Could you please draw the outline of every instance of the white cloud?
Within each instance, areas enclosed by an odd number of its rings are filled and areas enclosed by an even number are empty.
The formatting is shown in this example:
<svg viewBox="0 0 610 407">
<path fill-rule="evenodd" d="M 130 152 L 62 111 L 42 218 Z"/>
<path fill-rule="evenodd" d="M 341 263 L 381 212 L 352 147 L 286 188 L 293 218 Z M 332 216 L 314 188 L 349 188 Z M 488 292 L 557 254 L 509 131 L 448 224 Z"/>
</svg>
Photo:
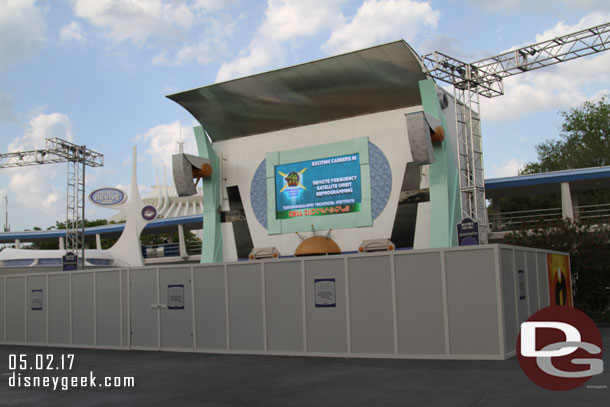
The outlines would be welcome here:
<svg viewBox="0 0 610 407">
<path fill-rule="evenodd" d="M 448 37 L 439 33 L 433 37 L 423 40 L 418 47 L 418 51 L 421 51 L 422 56 L 436 51 L 449 55 L 461 61 L 475 61 L 483 58 L 486 56 L 480 52 L 474 52 L 463 49 L 455 38 Z"/>
<path fill-rule="evenodd" d="M 321 48 L 330 53 L 335 53 L 352 51 L 392 40 L 404 39 L 412 42 L 423 29 L 435 29 L 441 14 L 432 8 L 428 2 L 424 2 L 409 0 L 365 0 L 351 21 L 334 30 L 328 40 Z"/>
<path fill-rule="evenodd" d="M 68 43 L 73 41 L 84 45 L 87 41 L 86 35 L 83 30 L 82 26 L 76 21 L 73 21 L 68 24 L 62 27 L 60 31 L 60 42 L 64 43 Z"/>
<path fill-rule="evenodd" d="M 157 65 L 178 66 L 195 61 L 201 65 L 205 65 L 219 60 L 226 53 L 229 46 L 229 40 L 234 34 L 236 27 L 236 20 L 231 20 L 225 19 L 222 21 L 218 19 L 208 19 L 205 24 L 205 30 L 199 41 L 187 43 L 181 46 L 179 50 L 172 56 L 168 56 L 168 52 L 164 50 L 152 59 L 152 64 Z"/>
<path fill-rule="evenodd" d="M 260 29 L 260 35 L 266 38 L 273 39 L 277 41 L 285 41 L 303 37 L 308 37 L 316 34 L 325 28 L 337 26 L 343 22 L 344 18 L 339 7 L 341 1 L 317 0 L 292 1 L 282 0 L 269 0 L 264 22 Z"/>
<path fill-rule="evenodd" d="M 492 1 L 488 0 L 470 0 L 470 3 L 477 7 L 481 7 L 489 11 L 495 12 L 502 11 L 510 11 L 523 10 L 524 6 L 529 12 L 534 11 L 538 11 L 545 12 L 561 3 L 569 7 L 584 9 L 610 9 L 610 3 L 606 0 L 581 0 L 577 1 L 571 0 L 548 0 L 531 2 L 531 0 L 496 0 Z"/>
<path fill-rule="evenodd" d="M 266 13 L 263 21 L 257 32 L 246 49 L 242 50 L 236 58 L 231 61 L 223 63 L 218 71 L 216 81 L 223 81 L 247 75 L 282 64 L 285 53 L 284 47 L 286 42 L 302 40 L 320 33 L 324 30 L 333 28 L 340 24 L 344 18 L 339 6 L 344 0 L 302 0 L 297 2 L 286 0 L 268 0 Z"/>
<path fill-rule="evenodd" d="M 520 169 L 524 167 L 525 163 L 517 158 L 513 158 L 505 161 L 498 165 L 492 163 L 491 168 L 486 169 L 486 178 L 497 178 L 514 176 L 518 175 Z"/>
<path fill-rule="evenodd" d="M 40 114 L 31 119 L 23 135 L 14 139 L 8 146 L 7 151 L 19 151 L 45 148 L 46 144 L 44 139 L 56 137 L 71 141 L 73 136 L 71 121 L 67 115 L 59 113 L 52 113 L 50 114 Z"/>
<path fill-rule="evenodd" d="M 150 0 L 128 0 L 124 1 L 118 0 L 76 0 L 74 7 L 75 15 L 86 20 L 92 24 L 103 29 L 106 36 L 116 42 L 130 40 L 139 45 L 144 44 L 149 37 L 172 37 L 177 35 L 183 30 L 190 28 L 197 17 L 184 1 Z"/>
<path fill-rule="evenodd" d="M 568 25 L 561 21 L 551 28 L 538 35 L 537 33 L 535 42 L 539 42 L 543 41 L 582 30 L 591 27 L 606 23 L 610 20 L 610 12 L 603 12 L 597 11 L 584 16 L 579 22 L 573 25 Z"/>
<path fill-rule="evenodd" d="M 136 142 L 144 143 L 144 151 L 151 160 L 154 167 L 159 168 L 167 168 L 171 170 L 171 155 L 178 153 L 178 142 L 181 136 L 184 143 L 183 148 L 185 153 L 196 154 L 196 145 L 192 127 L 188 126 L 183 126 L 180 122 L 176 121 L 169 124 L 164 124 L 158 125 L 150 129 L 145 133 L 136 136 Z"/>
<path fill-rule="evenodd" d="M 283 50 L 279 44 L 273 42 L 266 44 L 262 42 L 253 41 L 249 46 L 247 51 L 241 51 L 239 57 L 231 61 L 222 64 L 217 74 L 216 82 L 220 82 L 232 79 L 237 77 L 241 77 L 261 71 L 270 66 L 274 62 L 283 59 Z"/>
<path fill-rule="evenodd" d="M 65 164 L 48 164 L 44 165 L 4 169 L 5 173 L 8 177 L 8 192 L 9 198 L 13 203 L 11 212 L 14 224 L 19 224 L 24 227 L 43 226 L 40 222 L 48 222 L 49 219 L 58 220 L 65 218 Z M 67 115 L 57 113 L 41 114 L 31 119 L 23 135 L 13 140 L 8 146 L 7 151 L 19 151 L 45 148 L 45 138 L 57 137 L 69 140 L 73 138 L 71 122 Z"/>
<path fill-rule="evenodd" d="M 606 52 L 587 57 L 580 58 L 553 66 L 511 77 L 504 80 L 505 94 L 500 97 L 491 99 L 481 98 L 482 117 L 486 120 L 501 121 L 512 120 L 538 111 L 567 109 L 578 105 L 601 94 L 609 92 L 610 86 L 610 70 L 606 67 L 610 66 L 610 53 Z M 599 13 L 592 13 L 573 26 L 567 26 L 562 22 L 536 36 L 538 41 L 578 30 L 592 24 L 602 18 L 610 19 L 610 15 L 600 17 Z"/>
<path fill-rule="evenodd" d="M 43 8 L 36 6 L 34 0 L 0 0 L 0 71 L 12 66 L 23 59 L 28 57 L 40 47 L 44 42 L 44 32 L 46 28 Z"/>
<path fill-rule="evenodd" d="M 151 187 L 146 185 L 142 185 L 138 184 L 138 193 L 139 191 L 141 197 L 148 197 L 152 191 Z M 118 184 L 117 184 L 113 187 L 119 189 L 129 194 L 131 187 L 130 185 Z"/>
<path fill-rule="evenodd" d="M 232 6 L 237 3 L 237 0 L 196 0 L 194 4 L 196 8 L 206 11 L 215 11 Z"/>
</svg>

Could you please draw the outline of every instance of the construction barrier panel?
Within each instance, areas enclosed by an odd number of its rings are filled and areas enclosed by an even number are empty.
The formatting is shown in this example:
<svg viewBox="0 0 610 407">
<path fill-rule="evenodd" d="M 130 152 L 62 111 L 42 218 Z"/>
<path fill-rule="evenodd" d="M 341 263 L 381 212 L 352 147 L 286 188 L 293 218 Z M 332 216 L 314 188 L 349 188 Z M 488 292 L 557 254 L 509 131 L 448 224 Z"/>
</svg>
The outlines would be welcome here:
<svg viewBox="0 0 610 407">
<path fill-rule="evenodd" d="M 535 311 L 549 304 L 549 287 L 547 270 L 547 251 L 495 244 L 482 246 L 373 253 L 210 264 L 37 273 L 0 276 L 0 340 L 2 344 L 226 353 L 352 357 L 455 359 L 505 359 L 514 355 L 519 326 Z"/>
</svg>

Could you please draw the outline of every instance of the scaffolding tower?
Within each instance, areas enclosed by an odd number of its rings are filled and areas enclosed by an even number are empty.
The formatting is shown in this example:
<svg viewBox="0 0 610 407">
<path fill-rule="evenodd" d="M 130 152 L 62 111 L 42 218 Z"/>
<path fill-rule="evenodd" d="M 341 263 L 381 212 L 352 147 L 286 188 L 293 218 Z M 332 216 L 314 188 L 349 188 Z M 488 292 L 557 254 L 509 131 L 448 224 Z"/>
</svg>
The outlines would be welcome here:
<svg viewBox="0 0 610 407">
<path fill-rule="evenodd" d="M 45 149 L 0 154 L 0 168 L 18 167 L 67 162 L 66 205 L 66 250 L 76 253 L 81 249 L 81 263 L 84 268 L 85 260 L 84 228 L 85 224 L 85 173 L 86 166 L 97 167 L 103 166 L 103 155 L 100 153 L 61 139 L 57 138 L 46 139 L 46 145 Z"/>
<path fill-rule="evenodd" d="M 422 57 L 426 73 L 437 80 L 453 85 L 458 137 L 457 159 L 460 176 L 460 197 L 462 218 L 468 217 L 479 223 L 480 242 L 487 243 L 489 231 L 486 208 L 479 96 L 490 98 L 504 95 L 503 78 L 515 75 L 608 50 L 610 46 L 610 22 L 600 25 L 516 49 L 471 63 L 466 63 L 439 52 L 435 52 Z"/>
</svg>

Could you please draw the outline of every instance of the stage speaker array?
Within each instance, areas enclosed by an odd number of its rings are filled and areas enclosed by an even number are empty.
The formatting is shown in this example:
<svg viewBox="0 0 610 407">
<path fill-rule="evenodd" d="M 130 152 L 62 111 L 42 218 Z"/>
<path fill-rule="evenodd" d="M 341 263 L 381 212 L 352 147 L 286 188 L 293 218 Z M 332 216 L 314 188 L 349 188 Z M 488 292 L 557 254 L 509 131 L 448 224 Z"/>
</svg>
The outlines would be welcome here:
<svg viewBox="0 0 610 407">
<path fill-rule="evenodd" d="M 174 183 L 178 196 L 189 196 L 197 194 L 197 185 L 200 180 L 210 178 L 213 170 L 209 159 L 197 156 L 186 154 L 176 154 L 172 156 L 172 168 Z"/>
</svg>

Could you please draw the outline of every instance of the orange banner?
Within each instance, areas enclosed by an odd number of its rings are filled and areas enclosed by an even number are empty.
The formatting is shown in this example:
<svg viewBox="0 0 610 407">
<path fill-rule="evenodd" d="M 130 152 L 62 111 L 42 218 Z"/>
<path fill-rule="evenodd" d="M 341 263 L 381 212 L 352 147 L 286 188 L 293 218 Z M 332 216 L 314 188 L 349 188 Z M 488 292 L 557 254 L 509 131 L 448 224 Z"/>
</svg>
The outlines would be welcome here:
<svg viewBox="0 0 610 407">
<path fill-rule="evenodd" d="M 547 256 L 547 266 L 549 286 L 550 301 L 550 305 L 573 305 L 571 283 L 571 278 L 569 256 L 549 253 Z"/>
</svg>

